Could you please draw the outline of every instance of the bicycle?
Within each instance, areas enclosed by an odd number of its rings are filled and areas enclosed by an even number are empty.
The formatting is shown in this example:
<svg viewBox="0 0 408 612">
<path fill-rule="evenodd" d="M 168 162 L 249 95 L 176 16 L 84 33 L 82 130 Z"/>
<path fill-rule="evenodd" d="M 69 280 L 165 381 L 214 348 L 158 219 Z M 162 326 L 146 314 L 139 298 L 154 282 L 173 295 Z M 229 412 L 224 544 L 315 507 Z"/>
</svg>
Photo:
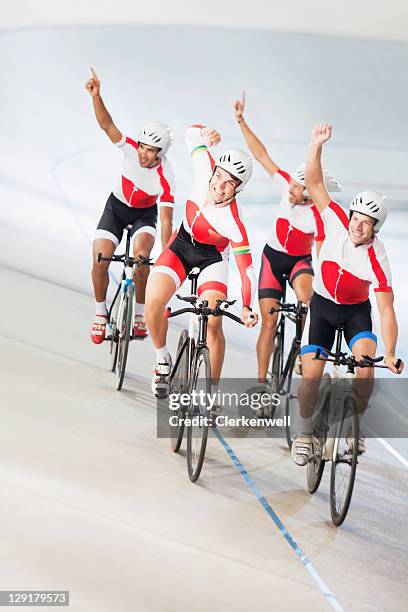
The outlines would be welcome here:
<svg viewBox="0 0 408 612">
<path fill-rule="evenodd" d="M 291 393 L 293 373 L 295 368 L 296 360 L 300 353 L 301 341 L 304 317 L 307 315 L 307 307 L 300 301 L 295 304 L 285 303 L 286 295 L 286 281 L 289 277 L 285 274 L 284 277 L 282 302 L 278 308 L 272 308 L 269 310 L 270 314 L 281 313 L 274 338 L 271 370 L 268 374 L 270 378 L 270 395 L 277 394 L 281 397 L 285 397 L 285 428 L 287 443 L 290 450 L 292 446 L 291 421 L 293 416 L 291 408 L 291 402 L 295 396 Z M 295 332 L 287 358 L 284 361 L 285 337 L 285 331 L 286 319 L 295 324 Z M 273 416 L 272 413 L 267 416 Z"/>
<path fill-rule="evenodd" d="M 125 227 L 127 231 L 125 253 L 121 255 L 114 255 L 111 257 L 105 257 L 99 252 L 97 258 L 98 262 L 104 261 L 119 262 L 123 263 L 122 277 L 108 312 L 107 325 L 109 332 L 104 339 L 110 343 L 111 367 L 111 371 L 116 373 L 116 389 L 121 391 L 125 374 L 129 344 L 131 340 L 136 339 L 133 333 L 133 307 L 135 290 L 134 279 L 134 266 L 139 267 L 143 265 L 152 265 L 151 259 L 141 257 L 137 259 L 129 256 L 132 224 Z"/>
<path fill-rule="evenodd" d="M 357 367 L 368 367 L 387 368 L 387 366 L 378 364 L 384 357 L 373 358 L 363 354 L 362 360 L 358 360 L 352 355 L 348 355 L 341 351 L 344 327 L 339 325 L 336 330 L 336 349 L 334 353 L 324 349 L 316 349 L 315 359 L 333 363 L 333 379 L 338 383 L 340 379 L 347 381 L 348 385 L 331 384 L 330 374 L 326 373 L 323 378 L 314 417 L 314 431 L 312 441 L 312 454 L 307 465 L 307 483 L 308 489 L 311 494 L 316 492 L 320 484 L 326 462 L 331 461 L 330 490 L 330 506 L 332 522 L 337 526 L 341 525 L 345 519 L 350 505 L 354 484 L 358 460 L 359 424 L 359 416 L 351 385 Z M 340 370 L 341 366 L 348 367 L 345 373 Z M 323 358 L 322 354 L 328 355 Z"/>
<path fill-rule="evenodd" d="M 191 280 L 191 295 L 186 297 L 175 295 L 178 299 L 190 303 L 189 307 L 173 312 L 168 307 L 165 316 L 171 318 L 186 313 L 190 313 L 189 328 L 182 330 L 179 339 L 175 363 L 170 374 L 169 385 L 170 394 L 176 394 L 179 398 L 185 393 L 189 393 L 189 406 L 183 406 L 180 400 L 176 414 L 172 415 L 170 423 L 171 447 L 174 453 L 179 451 L 183 439 L 185 426 L 187 427 L 187 468 L 190 481 L 195 482 L 199 478 L 204 461 L 210 423 L 208 403 L 211 392 L 211 367 L 207 340 L 208 320 L 209 316 L 226 316 L 240 324 L 244 324 L 239 317 L 227 311 L 228 307 L 233 305 L 236 301 L 217 300 L 215 309 L 208 308 L 208 300 L 199 300 L 197 296 L 197 288 L 199 268 L 193 268 L 187 277 Z M 196 317 L 198 317 L 198 328 L 197 339 L 195 339 L 195 329 Z M 175 417 L 176 423 L 171 423 Z M 199 398 L 199 402 L 193 400 Z"/>
</svg>

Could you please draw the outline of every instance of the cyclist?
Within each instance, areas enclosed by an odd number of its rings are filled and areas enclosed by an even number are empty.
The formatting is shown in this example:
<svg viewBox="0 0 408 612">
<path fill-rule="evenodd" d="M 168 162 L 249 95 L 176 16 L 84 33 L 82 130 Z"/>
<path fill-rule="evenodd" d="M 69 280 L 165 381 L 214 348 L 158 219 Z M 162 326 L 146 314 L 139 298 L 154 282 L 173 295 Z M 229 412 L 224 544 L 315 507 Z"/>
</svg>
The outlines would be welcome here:
<svg viewBox="0 0 408 612">
<path fill-rule="evenodd" d="M 162 123 L 152 121 L 140 129 L 136 140 L 127 137 L 117 128 L 105 106 L 100 93 L 100 80 L 92 68 L 92 77 L 86 82 L 86 88 L 92 97 L 95 114 L 100 127 L 104 130 L 112 143 L 119 147 L 123 154 L 122 174 L 115 188 L 109 197 L 97 227 L 93 244 L 93 259 L 92 278 L 96 303 L 96 315 L 91 328 L 91 339 L 96 344 L 102 343 L 105 338 L 107 318 L 106 298 L 109 281 L 108 268 L 109 262 L 97 262 L 97 256 L 100 251 L 104 257 L 111 257 L 122 238 L 124 228 L 128 225 L 132 225 L 133 250 L 135 258 L 148 257 L 153 247 L 156 235 L 157 211 L 157 199 L 160 205 L 161 239 L 163 248 L 171 236 L 174 199 L 174 177 L 170 162 L 166 159 L 166 154 L 173 140 L 170 128 Z M 135 270 L 136 301 L 135 305 L 134 336 L 143 339 L 148 335 L 144 317 L 145 288 L 149 271 L 148 266 L 141 266 Z"/>
<path fill-rule="evenodd" d="M 385 347 L 385 363 L 393 373 L 400 374 L 405 366 L 402 362 L 397 369 L 396 348 L 398 329 L 394 308 L 390 266 L 384 246 L 377 236 L 386 219 L 388 208 L 385 196 L 373 191 L 363 191 L 355 196 L 350 205 L 349 214 L 337 203 L 332 200 L 324 184 L 321 163 L 322 145 L 331 138 L 331 125 L 324 124 L 314 126 L 306 169 L 306 182 L 308 190 L 321 213 L 325 227 L 325 238 L 319 256 L 317 273 L 314 280 L 314 291 L 302 338 L 302 360 L 303 380 L 298 391 L 301 422 L 301 432 L 295 436 L 291 454 L 298 465 L 305 465 L 310 457 L 312 436 L 312 416 L 325 363 L 314 359 L 316 348 L 331 350 L 338 324 L 343 324 L 346 342 L 357 360 L 361 359 L 362 355 L 375 356 L 377 339 L 373 329 L 369 296 L 369 286 L 373 285 L 380 317 L 382 336 Z M 367 404 L 373 384 L 374 368 L 356 368 L 355 386 L 357 398 L 360 404 L 359 411 L 363 412 Z M 358 449 L 360 453 L 366 450 L 365 440 L 362 434 L 359 440 Z M 358 380 L 367 382 L 359 385 Z"/>
<path fill-rule="evenodd" d="M 288 276 L 288 281 L 299 300 L 308 305 L 313 292 L 312 287 L 313 272 L 311 252 L 314 242 L 324 240 L 323 225 L 318 209 L 312 201 L 305 187 L 304 164 L 298 167 L 292 175 L 281 169 L 271 158 L 264 145 L 248 126 L 243 116 L 245 108 L 245 91 L 241 100 L 237 100 L 234 105 L 235 116 L 251 153 L 280 188 L 282 195 L 277 214 L 272 223 L 271 235 L 263 250 L 258 289 L 258 296 L 262 323 L 257 345 L 258 371 L 258 379 L 260 383 L 265 383 L 272 352 L 277 323 L 278 314 L 270 315 L 270 308 L 278 308 L 283 295 L 284 275 Z M 340 186 L 328 172 L 325 172 L 325 182 L 330 191 L 340 191 Z M 301 363 L 297 362 L 298 374 Z"/>
<path fill-rule="evenodd" d="M 186 203 L 184 218 L 178 230 L 174 232 L 169 244 L 159 257 L 151 272 L 146 290 L 146 321 L 156 351 L 157 361 L 152 382 L 153 393 L 158 397 L 165 397 L 167 393 L 168 378 L 171 368 L 171 359 L 166 344 L 168 321 L 163 316 L 165 306 L 193 267 L 199 267 L 201 271 L 198 281 L 198 296 L 204 300 L 208 300 L 210 307 L 214 307 L 217 299 L 225 299 L 227 295 L 229 245 L 231 245 L 241 275 L 243 304 L 241 318 L 247 327 L 255 326 L 258 317 L 251 310 L 256 281 L 246 229 L 235 197 L 246 185 L 252 173 L 252 159 L 242 150 L 226 151 L 215 163 L 207 148 L 217 144 L 222 139 L 216 130 L 200 125 L 192 125 L 186 131 L 186 144 L 194 163 L 194 178 L 189 197 Z M 221 372 L 225 349 L 225 340 L 222 330 L 222 317 L 210 317 L 208 328 L 208 338 L 213 383 L 217 382 Z"/>
</svg>

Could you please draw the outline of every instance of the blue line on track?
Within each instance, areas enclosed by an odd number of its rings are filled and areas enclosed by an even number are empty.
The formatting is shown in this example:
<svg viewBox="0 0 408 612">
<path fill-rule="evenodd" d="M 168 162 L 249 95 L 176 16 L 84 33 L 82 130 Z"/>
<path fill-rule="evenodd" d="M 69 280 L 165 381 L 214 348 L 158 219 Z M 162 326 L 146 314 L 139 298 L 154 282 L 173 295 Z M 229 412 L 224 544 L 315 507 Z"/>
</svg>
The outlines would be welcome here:
<svg viewBox="0 0 408 612">
<path fill-rule="evenodd" d="M 230 445 L 219 432 L 215 426 L 213 431 L 220 442 L 223 446 L 233 463 L 240 473 L 245 481 L 251 489 L 269 516 L 275 524 L 281 534 L 294 551 L 330 605 L 338 612 L 343 612 L 343 608 L 329 588 L 325 583 L 301 548 L 291 535 L 262 493 L 249 475 L 246 469 L 240 461 Z"/>
</svg>

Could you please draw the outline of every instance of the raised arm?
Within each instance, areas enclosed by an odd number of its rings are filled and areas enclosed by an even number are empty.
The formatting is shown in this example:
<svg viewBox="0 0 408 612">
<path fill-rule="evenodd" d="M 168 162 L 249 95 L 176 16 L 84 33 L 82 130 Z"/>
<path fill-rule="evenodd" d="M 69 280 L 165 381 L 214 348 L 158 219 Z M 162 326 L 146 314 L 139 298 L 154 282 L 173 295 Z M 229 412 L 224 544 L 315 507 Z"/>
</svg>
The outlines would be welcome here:
<svg viewBox="0 0 408 612">
<path fill-rule="evenodd" d="M 325 186 L 323 178 L 323 172 L 321 162 L 322 145 L 331 138 L 332 125 L 326 124 L 320 124 L 313 127 L 309 152 L 306 165 L 305 174 L 306 187 L 313 201 L 320 213 L 330 204 L 331 198 Z"/>
<path fill-rule="evenodd" d="M 214 129 L 198 124 L 189 127 L 186 132 L 185 139 L 186 145 L 193 161 L 194 169 L 194 178 L 192 187 L 190 193 L 190 199 L 195 200 L 205 196 L 208 189 L 208 183 L 212 175 L 214 167 L 214 161 L 208 149 L 208 148 L 216 145 L 220 142 L 221 138 L 220 134 Z"/>
<path fill-rule="evenodd" d="M 395 354 L 398 335 L 398 327 L 393 304 L 394 300 L 394 296 L 392 291 L 386 292 L 376 292 L 375 294 L 380 316 L 380 321 L 382 334 L 385 350 L 384 362 L 393 373 L 400 374 L 405 366 L 402 361 L 398 369 L 396 367 L 396 363 L 398 359 Z"/>
<path fill-rule="evenodd" d="M 115 144 L 123 138 L 121 133 L 114 123 L 111 116 L 105 106 L 100 94 L 100 81 L 93 68 L 91 68 L 92 76 L 87 82 L 85 86 L 92 98 L 96 118 L 100 126 L 106 133 L 110 140 Z"/>
<path fill-rule="evenodd" d="M 241 100 L 237 100 L 234 104 L 235 117 L 238 124 L 239 124 L 247 145 L 253 156 L 263 167 L 270 176 L 274 176 L 275 172 L 279 169 L 275 163 L 270 157 L 264 145 L 249 127 L 246 122 L 243 116 L 243 113 L 245 109 L 245 92 L 243 92 Z"/>
</svg>

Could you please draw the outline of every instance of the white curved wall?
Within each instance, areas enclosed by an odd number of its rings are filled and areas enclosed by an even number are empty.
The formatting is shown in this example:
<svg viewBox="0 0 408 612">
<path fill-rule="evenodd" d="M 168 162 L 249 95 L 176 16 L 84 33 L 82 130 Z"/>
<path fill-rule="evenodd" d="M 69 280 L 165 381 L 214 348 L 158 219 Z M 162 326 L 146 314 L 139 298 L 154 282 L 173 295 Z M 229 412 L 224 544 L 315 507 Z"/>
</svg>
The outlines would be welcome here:
<svg viewBox="0 0 408 612">
<path fill-rule="evenodd" d="M 408 6 L 405 0 L 393 0 L 387 3 L 374 2 L 370 0 L 344 0 L 338 3 L 329 3 L 325 0 L 315 0 L 308 2 L 301 0 L 250 0 L 207 0 L 204 4 L 187 0 L 156 0 L 152 2 L 142 2 L 138 0 L 117 0 L 113 3 L 109 0 L 89 0 L 85 2 L 76 2 L 61 0 L 57 3 L 50 0 L 7 0 L 3 3 L 2 28 L 68 25 L 127 25 L 144 24 L 173 26 L 178 25 L 249 29 L 262 29 L 287 32 L 304 32 L 390 40 L 408 40 Z"/>
<path fill-rule="evenodd" d="M 345 202 L 359 189 L 370 187 L 387 192 L 394 212 L 383 233 L 393 261 L 399 308 L 403 311 L 406 273 L 399 261 L 399 250 L 405 243 L 406 204 L 408 199 L 408 129 L 406 119 L 407 82 L 401 77 L 408 62 L 408 43 L 369 41 L 313 35 L 201 28 L 138 26 L 39 28 L 5 32 L 0 35 L 1 101 L 0 123 L 3 145 L 0 154 L 0 219 L 1 263 L 89 293 L 89 245 L 97 220 L 120 167 L 120 153 L 109 144 L 95 122 L 90 98 L 83 87 L 92 64 L 102 79 L 102 94 L 120 129 L 134 136 L 140 123 L 154 117 L 172 124 L 176 140 L 170 156 L 177 171 L 179 218 L 192 170 L 183 145 L 183 131 L 190 122 L 202 121 L 220 128 L 226 147 L 244 146 L 233 117 L 231 105 L 244 86 L 247 91 L 247 120 L 264 140 L 275 160 L 288 169 L 304 159 L 310 130 L 315 121 L 328 120 L 334 124 L 334 139 L 326 151 L 325 162 L 343 184 Z M 264 173 L 258 167 L 243 197 L 256 263 L 266 237 L 277 197 Z M 238 277 L 232 265 L 232 292 L 238 292 Z"/>
</svg>

